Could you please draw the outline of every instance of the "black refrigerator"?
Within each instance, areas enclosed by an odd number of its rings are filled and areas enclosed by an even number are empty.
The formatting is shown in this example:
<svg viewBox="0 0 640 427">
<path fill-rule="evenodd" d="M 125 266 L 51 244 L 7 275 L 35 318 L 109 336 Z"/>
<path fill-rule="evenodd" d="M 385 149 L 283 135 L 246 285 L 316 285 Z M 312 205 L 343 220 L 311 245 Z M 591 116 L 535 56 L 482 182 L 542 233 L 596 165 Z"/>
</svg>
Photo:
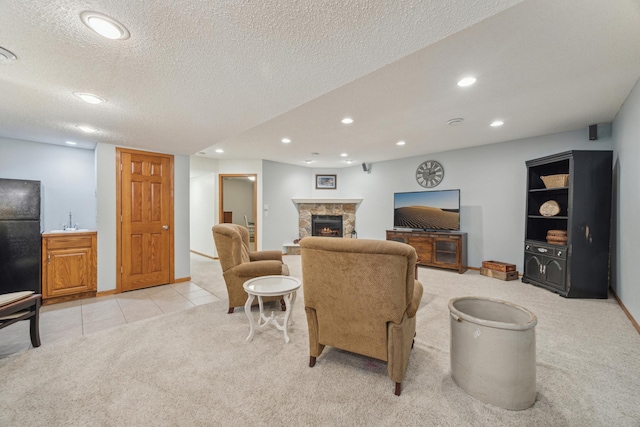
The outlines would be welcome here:
<svg viewBox="0 0 640 427">
<path fill-rule="evenodd" d="M 40 181 L 6 179 L 0 179 L 0 293 L 6 293 L 29 290 L 41 293 L 41 223 L 40 219 L 41 205 L 41 185 Z"/>
</svg>

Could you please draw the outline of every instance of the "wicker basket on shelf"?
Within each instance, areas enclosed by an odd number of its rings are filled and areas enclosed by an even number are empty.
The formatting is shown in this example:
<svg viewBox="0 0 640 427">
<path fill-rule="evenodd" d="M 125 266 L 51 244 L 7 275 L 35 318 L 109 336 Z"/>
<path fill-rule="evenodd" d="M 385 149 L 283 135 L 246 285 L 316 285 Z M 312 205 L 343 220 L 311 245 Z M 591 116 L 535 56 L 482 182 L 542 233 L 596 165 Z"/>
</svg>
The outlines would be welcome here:
<svg viewBox="0 0 640 427">
<path fill-rule="evenodd" d="M 547 243 L 557 245 L 566 245 L 568 240 L 567 231 L 565 230 L 548 230 L 546 238 Z"/>
<path fill-rule="evenodd" d="M 542 176 L 540 177 L 544 184 L 546 188 L 552 188 L 567 187 L 569 182 L 569 174 L 556 174 L 554 175 Z"/>
</svg>

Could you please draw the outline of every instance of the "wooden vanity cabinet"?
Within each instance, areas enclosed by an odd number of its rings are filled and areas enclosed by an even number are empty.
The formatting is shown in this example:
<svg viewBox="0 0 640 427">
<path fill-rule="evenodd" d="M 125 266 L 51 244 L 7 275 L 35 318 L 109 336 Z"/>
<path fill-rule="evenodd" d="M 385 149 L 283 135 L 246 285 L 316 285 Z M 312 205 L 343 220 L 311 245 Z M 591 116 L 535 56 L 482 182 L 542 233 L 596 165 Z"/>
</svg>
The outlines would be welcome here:
<svg viewBox="0 0 640 427">
<path fill-rule="evenodd" d="M 97 289 L 97 232 L 67 232 L 65 233 L 45 233 L 42 237 L 42 292 L 43 304 L 47 304 L 95 296 Z"/>
</svg>

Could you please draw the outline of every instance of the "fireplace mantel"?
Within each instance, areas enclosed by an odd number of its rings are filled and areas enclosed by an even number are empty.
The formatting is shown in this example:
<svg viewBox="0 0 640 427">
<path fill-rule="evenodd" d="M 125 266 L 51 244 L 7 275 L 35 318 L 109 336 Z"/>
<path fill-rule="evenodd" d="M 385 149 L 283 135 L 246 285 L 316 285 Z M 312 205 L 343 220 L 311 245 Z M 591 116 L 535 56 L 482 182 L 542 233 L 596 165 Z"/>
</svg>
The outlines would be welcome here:
<svg viewBox="0 0 640 427">
<path fill-rule="evenodd" d="M 358 204 L 362 202 L 362 199 L 357 199 L 335 198 L 330 199 L 320 198 L 310 198 L 306 199 L 300 198 L 292 198 L 292 201 L 296 204 L 331 204 L 329 203 L 338 204 L 348 204 L 346 203 Z"/>
</svg>

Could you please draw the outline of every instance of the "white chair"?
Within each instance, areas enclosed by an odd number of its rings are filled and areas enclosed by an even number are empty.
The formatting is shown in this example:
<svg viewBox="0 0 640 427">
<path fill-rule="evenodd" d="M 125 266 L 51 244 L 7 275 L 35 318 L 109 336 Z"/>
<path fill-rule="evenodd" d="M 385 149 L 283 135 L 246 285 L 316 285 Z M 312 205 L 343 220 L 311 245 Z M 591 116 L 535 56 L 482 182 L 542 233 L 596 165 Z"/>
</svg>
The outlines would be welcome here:
<svg viewBox="0 0 640 427">
<path fill-rule="evenodd" d="M 255 222 L 253 221 L 249 221 L 247 216 L 245 215 L 244 214 L 245 227 L 249 230 L 250 236 L 250 240 L 253 240 L 255 236 Z"/>
</svg>

